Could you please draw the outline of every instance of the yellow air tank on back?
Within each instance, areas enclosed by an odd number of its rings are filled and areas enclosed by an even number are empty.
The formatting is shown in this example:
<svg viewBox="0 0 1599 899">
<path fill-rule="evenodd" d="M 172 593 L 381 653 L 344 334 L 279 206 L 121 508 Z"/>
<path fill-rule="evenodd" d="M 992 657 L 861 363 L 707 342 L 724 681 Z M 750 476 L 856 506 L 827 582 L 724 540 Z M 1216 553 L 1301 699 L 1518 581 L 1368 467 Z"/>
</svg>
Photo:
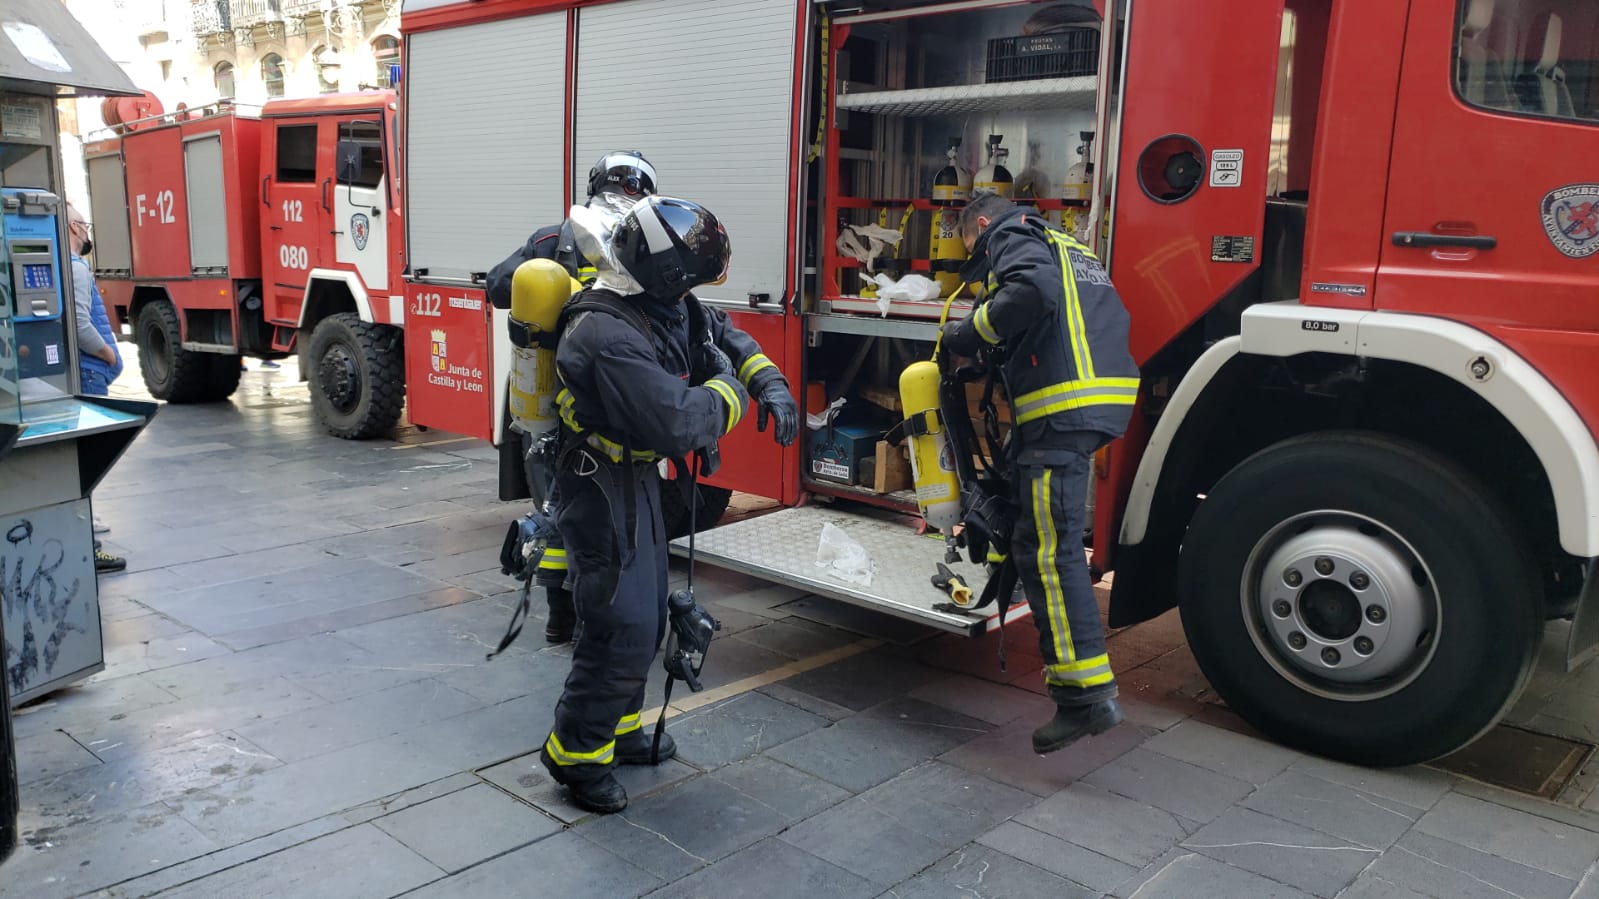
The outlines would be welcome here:
<svg viewBox="0 0 1599 899">
<path fill-rule="evenodd" d="M 933 279 L 938 283 L 941 293 L 946 295 L 960 286 L 959 265 L 967 259 L 967 250 L 958 230 L 959 208 L 968 200 L 971 186 L 970 175 L 957 165 L 960 142 L 959 137 L 951 139 L 947 154 L 948 164 L 935 175 L 931 201 L 933 205 L 929 255 Z"/>
<path fill-rule="evenodd" d="M 939 410 L 940 371 L 936 363 L 918 360 L 902 372 L 899 384 L 901 401 L 905 411 L 906 431 L 911 441 L 910 456 L 918 506 L 927 524 L 948 535 L 961 518 L 960 488 L 955 469 L 954 450 Z"/>
<path fill-rule="evenodd" d="M 513 274 L 509 329 L 514 354 L 509 395 L 509 408 L 514 428 L 536 438 L 556 426 L 559 421 L 555 402 L 558 386 L 555 365 L 556 329 L 562 307 L 581 287 L 560 264 L 548 259 L 533 259 L 521 264 Z"/>
</svg>

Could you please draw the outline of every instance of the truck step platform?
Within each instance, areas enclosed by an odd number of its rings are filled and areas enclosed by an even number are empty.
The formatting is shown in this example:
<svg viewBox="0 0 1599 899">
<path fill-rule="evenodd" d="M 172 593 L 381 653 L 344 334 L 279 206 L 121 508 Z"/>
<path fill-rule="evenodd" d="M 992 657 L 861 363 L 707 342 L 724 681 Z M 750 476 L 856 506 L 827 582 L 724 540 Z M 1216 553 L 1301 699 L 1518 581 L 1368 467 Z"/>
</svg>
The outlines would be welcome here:
<svg viewBox="0 0 1599 899">
<path fill-rule="evenodd" d="M 976 613 L 934 610 L 935 605 L 949 603 L 949 597 L 930 582 L 944 556 L 943 539 L 918 534 L 905 516 L 866 509 L 815 505 L 786 509 L 716 527 L 696 535 L 697 560 L 956 633 L 977 636 L 997 626 L 998 610 L 994 604 Z M 834 576 L 816 563 L 822 528 L 830 522 L 860 543 L 877 566 L 869 587 Z M 984 567 L 963 560 L 949 565 L 979 595 L 989 578 Z M 1009 610 L 1007 624 L 1029 614 L 1025 602 Z M 688 537 L 671 542 L 672 553 L 687 557 Z"/>
</svg>

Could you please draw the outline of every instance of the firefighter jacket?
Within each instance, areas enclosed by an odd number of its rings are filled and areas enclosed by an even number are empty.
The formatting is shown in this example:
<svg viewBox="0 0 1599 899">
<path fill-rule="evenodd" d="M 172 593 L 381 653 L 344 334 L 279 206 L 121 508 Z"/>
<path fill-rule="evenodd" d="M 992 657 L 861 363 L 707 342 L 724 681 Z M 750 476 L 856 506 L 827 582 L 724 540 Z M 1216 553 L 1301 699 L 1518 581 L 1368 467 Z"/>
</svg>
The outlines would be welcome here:
<svg viewBox="0 0 1599 899">
<path fill-rule="evenodd" d="M 511 288 L 513 275 L 521 264 L 532 259 L 551 259 L 562 265 L 570 275 L 586 285 L 592 282 L 596 274 L 596 268 L 577 250 L 576 241 L 569 223 L 563 221 L 560 225 L 541 228 L 530 236 L 524 246 L 519 248 L 490 270 L 487 281 L 487 296 L 492 305 L 503 310 L 511 307 Z"/>
<path fill-rule="evenodd" d="M 1015 447 L 1023 463 L 1049 460 L 1027 458 L 1071 447 L 1071 432 L 1094 431 L 1118 438 L 1124 432 L 1139 390 L 1138 370 L 1129 350 L 1129 316 L 1102 265 L 1088 248 L 1049 226 L 1035 209 L 1019 208 L 992 222 L 975 243 L 966 273 L 987 271 L 988 292 L 973 314 L 949 329 L 944 337 L 951 351 L 969 357 L 986 345 L 1000 347 L 1005 381 L 1019 438 Z"/>
<path fill-rule="evenodd" d="M 623 300 L 645 311 L 643 316 L 619 315 L 597 310 L 579 312 L 566 328 L 557 350 L 556 367 L 563 387 L 557 399 L 565 426 L 613 462 L 623 461 L 624 451 L 636 461 L 684 457 L 712 445 L 738 425 L 750 406 L 748 378 L 782 376 L 760 352 L 754 341 L 723 318 L 707 314 L 707 325 L 720 346 L 741 348 L 742 355 L 728 354 L 733 371 L 695 372 L 696 349 L 686 305 L 668 307 L 643 297 Z M 590 290 L 577 299 L 600 292 Z"/>
</svg>

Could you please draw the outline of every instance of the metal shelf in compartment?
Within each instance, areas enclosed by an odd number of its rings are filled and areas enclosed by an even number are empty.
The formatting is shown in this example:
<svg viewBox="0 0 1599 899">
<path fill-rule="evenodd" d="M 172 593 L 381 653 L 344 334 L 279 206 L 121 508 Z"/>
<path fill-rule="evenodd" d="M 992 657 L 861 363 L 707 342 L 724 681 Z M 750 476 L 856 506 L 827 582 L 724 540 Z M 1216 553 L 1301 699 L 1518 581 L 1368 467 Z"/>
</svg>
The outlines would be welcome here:
<svg viewBox="0 0 1599 899">
<path fill-rule="evenodd" d="M 907 117 L 960 114 L 964 113 L 1047 109 L 1093 111 L 1097 97 L 1097 78 L 1093 76 L 1070 77 L 931 88 L 839 94 L 835 97 L 836 109 Z"/>
</svg>

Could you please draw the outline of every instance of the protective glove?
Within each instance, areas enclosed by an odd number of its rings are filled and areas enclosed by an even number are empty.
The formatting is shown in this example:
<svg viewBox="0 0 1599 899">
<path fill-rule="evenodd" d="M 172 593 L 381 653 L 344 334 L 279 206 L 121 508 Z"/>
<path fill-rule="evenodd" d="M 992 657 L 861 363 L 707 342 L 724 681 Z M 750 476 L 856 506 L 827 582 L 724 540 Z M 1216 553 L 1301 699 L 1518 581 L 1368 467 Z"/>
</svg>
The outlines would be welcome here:
<svg viewBox="0 0 1599 899">
<path fill-rule="evenodd" d="M 735 369 L 731 360 L 723 350 L 713 343 L 707 341 L 700 344 L 702 351 L 701 363 L 704 369 L 703 376 L 707 379 L 718 376 L 724 376 L 732 380 L 735 375 Z"/>
<path fill-rule="evenodd" d="M 765 433 L 769 416 L 775 421 L 774 436 L 778 444 L 785 447 L 791 445 L 797 437 L 799 416 L 797 405 L 784 380 L 773 378 L 758 394 L 758 431 Z"/>
<path fill-rule="evenodd" d="M 943 325 L 941 331 L 943 346 L 956 356 L 971 357 L 982 345 L 982 339 L 968 317 L 960 320 L 947 322 Z"/>
</svg>

